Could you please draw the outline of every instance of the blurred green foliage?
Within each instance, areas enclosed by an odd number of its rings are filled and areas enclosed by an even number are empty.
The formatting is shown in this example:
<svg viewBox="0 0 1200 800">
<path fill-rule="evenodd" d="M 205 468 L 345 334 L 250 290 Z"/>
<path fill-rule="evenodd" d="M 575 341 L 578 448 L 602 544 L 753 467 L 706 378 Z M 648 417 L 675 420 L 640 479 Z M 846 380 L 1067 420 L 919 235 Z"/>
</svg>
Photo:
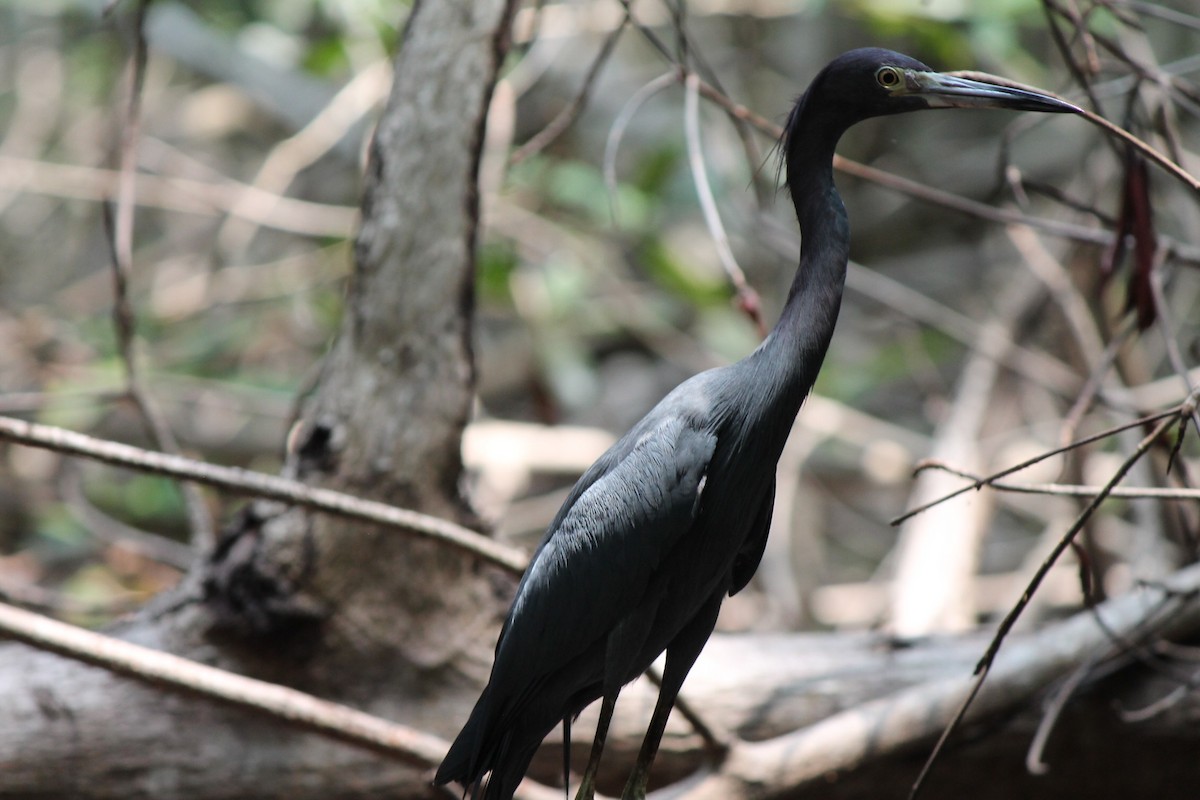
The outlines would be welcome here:
<svg viewBox="0 0 1200 800">
<path fill-rule="evenodd" d="M 498 330 L 520 329 L 520 357 L 480 368 L 521 372 L 480 402 L 483 409 L 516 409 L 528 419 L 613 420 L 642 412 L 622 396 L 600 409 L 613 385 L 648 378 L 605 369 L 633 351 L 661 383 L 746 354 L 758 343 L 757 331 L 731 302 L 732 291 L 700 216 L 682 132 L 683 91 L 676 85 L 648 100 L 627 127 L 616 162 L 616 191 L 610 195 L 603 164 L 607 134 L 633 94 L 668 67 L 636 30 L 627 30 L 578 119 L 546 150 L 507 170 L 493 203 L 518 211 L 479 233 L 477 297 Z M 91 170 L 93 182 L 0 196 L 0 373 L 0 394 L 45 393 L 26 414 L 78 430 L 138 432 L 111 394 L 124 385 L 110 310 L 112 285 L 99 200 L 109 193 L 124 100 L 129 0 L 119 6 L 115 22 L 98 19 L 99 3 L 18 1 L 0 5 L 0 149 L 0 154 Z M 137 312 L 137 350 L 149 392 L 161 398 L 190 451 L 220 463 L 261 464 L 276 458 L 291 409 L 289 399 L 310 387 L 324 352 L 339 329 L 353 240 L 256 228 L 232 213 L 228 193 L 206 213 L 169 209 L 180 188 L 170 183 L 139 195 L 130 298 Z M 256 58 L 264 75 L 215 77 L 206 63 L 188 63 L 152 46 L 144 105 L 140 169 L 145 177 L 210 182 L 226 190 L 251 184 L 305 124 L 280 120 L 251 90 L 252 79 L 302 78 L 320 109 L 356 74 L 392 55 L 411 3 L 400 0 L 215 0 L 187 5 L 204 30 Z M 1039 0 L 829 0 L 795 4 L 795 14 L 738 17 L 722 11 L 697 11 L 688 18 L 694 46 L 735 100 L 778 122 L 816 69 L 841 49 L 870 43 L 909 51 L 945 69 L 983 68 L 1023 81 L 1047 79 L 1057 59 Z M 989 308 L 985 277 L 992 269 L 1012 269 L 1010 247 L 984 248 L 978 221 L 839 177 L 855 229 L 855 258 L 965 315 Z M 896 396 L 919 397 L 914 375 L 926 369 L 951 383 L 965 346 L 919 320 L 888 328 L 889 313 L 851 292 L 817 391 L 924 434 L 938 424 L 917 399 L 900 409 Z M 769 326 L 795 269 L 795 241 L 784 240 L 796 227 L 784 193 L 757 205 L 749 175 L 772 172 L 771 142 L 757 137 L 757 154 L 747 154 L 728 121 L 708 105 L 701 116 L 706 167 L 738 260 L 763 300 Z M 966 121 L 892 119 L 862 126 L 851 139 L 854 154 L 932 186 L 1013 200 L 995 170 L 1000 135 L 1012 116 Z M 604 33 L 591 30 L 586 3 L 549 4 L 566 19 L 581 8 L 579 27 L 537 42 L 518 41 L 504 77 L 516 90 L 514 147 L 524 143 L 574 98 Z M 106 470 L 88 471 L 86 490 L 92 504 L 133 526 L 187 536 L 179 492 L 170 481 Z M 366 126 L 342 148 L 330 146 L 275 189 L 287 197 L 349 209 L 358 206 Z M 58 503 L 41 503 L 34 514 L 34 547 L 87 550 L 86 532 Z M 1090 143 L 1057 135 L 1039 138 L 1028 161 L 1040 170 L 1072 171 Z M 104 576 L 83 570 L 77 588 L 94 600 L 107 584 Z M 1115 19 L 1101 8 L 1088 18 L 1099 32 L 1113 28 Z M 653 384 L 635 402 L 650 402 L 671 386 Z M 54 68 L 20 70 L 40 57 Z M 48 88 L 36 79 L 56 73 L 62 79 Z M 1034 343 L 1058 348 L 1065 335 Z M 1100 194 L 1100 177 L 1080 191 Z M 656 30 L 674 48 L 674 30 Z M 300 103 L 278 89 L 272 99 Z"/>
<path fill-rule="evenodd" d="M 87 487 L 89 500 L 101 510 L 135 527 L 157 531 L 171 531 L 176 529 L 184 514 L 184 503 L 175 481 L 160 476 L 125 472 L 117 470 L 96 470 Z"/>
<path fill-rule="evenodd" d="M 1045 26 L 1045 17 L 1040 0 L 1000 0 L 984 3 L 961 0 L 844 0 L 841 4 L 848 12 L 860 17 L 875 36 L 885 40 L 904 40 L 940 66 L 953 65 L 958 69 L 968 68 L 999 69 L 999 65 L 1007 65 L 1009 71 L 1016 74 L 1037 75 L 1043 71 L 1036 58 L 1031 57 L 1026 45 L 1030 37 L 1041 35 Z"/>
</svg>

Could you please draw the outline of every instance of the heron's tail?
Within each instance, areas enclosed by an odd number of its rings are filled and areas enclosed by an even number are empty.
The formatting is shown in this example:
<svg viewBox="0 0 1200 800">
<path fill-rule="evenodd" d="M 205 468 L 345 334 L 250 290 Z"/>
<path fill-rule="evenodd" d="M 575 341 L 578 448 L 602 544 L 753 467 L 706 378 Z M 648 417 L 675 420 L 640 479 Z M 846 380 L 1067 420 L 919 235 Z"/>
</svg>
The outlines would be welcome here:
<svg viewBox="0 0 1200 800">
<path fill-rule="evenodd" d="M 468 720 L 452 744 L 437 771 L 433 783 L 439 785 L 457 782 L 470 789 L 475 787 L 488 769 L 484 755 L 488 748 L 485 740 L 490 718 L 488 696 L 486 690 L 474 708 Z"/>
<path fill-rule="evenodd" d="M 525 774 L 531 761 L 548 730 L 530 730 L 521 725 L 509 726 L 502 732 L 496 730 L 486 693 L 480 699 L 463 729 L 453 743 L 435 775 L 434 784 L 439 785 L 455 782 L 462 784 L 474 800 L 510 800 Z"/>
</svg>

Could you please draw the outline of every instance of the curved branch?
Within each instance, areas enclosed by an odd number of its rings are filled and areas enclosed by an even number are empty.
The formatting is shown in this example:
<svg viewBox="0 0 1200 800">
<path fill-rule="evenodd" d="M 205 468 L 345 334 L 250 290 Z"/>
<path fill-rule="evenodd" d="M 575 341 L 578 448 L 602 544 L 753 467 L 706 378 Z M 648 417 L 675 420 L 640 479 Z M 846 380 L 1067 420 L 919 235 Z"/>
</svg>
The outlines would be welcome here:
<svg viewBox="0 0 1200 800">
<path fill-rule="evenodd" d="M 1077 114 L 1114 137 L 1119 139 L 1132 146 L 1149 160 L 1153 162 L 1173 177 L 1183 183 L 1194 192 L 1200 193 L 1200 180 L 1188 172 L 1182 167 L 1138 137 L 1095 113 L 1082 108 L 1077 108 Z M 1030 89 L 1030 87 L 983 72 L 966 70 L 949 73 L 956 76 L 1015 88 Z M 1038 88 L 1041 93 L 1054 95 Z"/>
<path fill-rule="evenodd" d="M 790 797 L 802 786 L 931 739 L 954 717 L 974 680 L 966 673 L 956 677 L 939 677 L 860 704 L 794 732 L 762 741 L 737 743 L 719 770 L 669 795 L 677 800 L 734 800 L 738 798 Z M 1161 584 L 1119 597 L 1014 642 L 996 658 L 987 683 L 967 717 L 969 721 L 991 717 L 1026 705 L 1051 683 L 1077 667 L 1083 654 L 1098 654 L 1097 660 L 1119 657 L 1124 642 L 1152 635 L 1170 637 L 1194 632 L 1200 623 L 1200 603 L 1195 602 L 1195 593 L 1200 590 L 1200 565 L 1191 565 Z"/>
<path fill-rule="evenodd" d="M 164 652 L 144 647 L 63 623 L 0 602 L 0 629 L 8 636 L 30 644 L 142 679 L 197 693 L 243 707 L 262 712 L 297 725 L 396 756 L 411 764 L 427 767 L 442 759 L 448 745 L 438 737 L 279 685 L 239 675 Z"/>
<path fill-rule="evenodd" d="M 406 530 L 444 543 L 516 574 L 524 570 L 528 560 L 523 553 L 450 521 L 328 489 L 313 487 L 297 481 L 238 468 L 215 465 L 185 457 L 146 450 L 129 445 L 107 441 L 64 429 L 0 416 L 0 439 L 86 458 L 152 473 L 184 479 L 238 493 L 276 500 L 312 509 Z"/>
</svg>

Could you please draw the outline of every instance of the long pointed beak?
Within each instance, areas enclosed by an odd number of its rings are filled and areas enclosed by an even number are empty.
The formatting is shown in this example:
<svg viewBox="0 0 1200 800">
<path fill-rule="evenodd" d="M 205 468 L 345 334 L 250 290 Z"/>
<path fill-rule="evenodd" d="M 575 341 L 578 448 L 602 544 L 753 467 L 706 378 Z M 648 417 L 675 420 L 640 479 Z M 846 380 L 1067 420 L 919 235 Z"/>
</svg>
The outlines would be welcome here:
<svg viewBox="0 0 1200 800">
<path fill-rule="evenodd" d="M 907 94 L 922 97 L 932 107 L 995 108 L 1054 113 L 1081 113 L 1081 109 L 1067 102 L 1042 93 L 981 82 L 942 73 L 909 71 L 905 73 Z"/>
</svg>

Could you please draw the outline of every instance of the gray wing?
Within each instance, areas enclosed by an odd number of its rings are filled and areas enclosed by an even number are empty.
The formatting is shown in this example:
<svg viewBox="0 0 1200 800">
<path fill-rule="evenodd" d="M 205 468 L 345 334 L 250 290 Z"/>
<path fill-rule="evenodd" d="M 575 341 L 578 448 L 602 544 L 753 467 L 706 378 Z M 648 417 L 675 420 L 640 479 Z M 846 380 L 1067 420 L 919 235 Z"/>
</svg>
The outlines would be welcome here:
<svg viewBox="0 0 1200 800">
<path fill-rule="evenodd" d="M 564 666 L 608 634 L 640 601 L 663 557 L 693 523 L 699 508 L 705 477 L 716 443 L 716 435 L 679 416 L 671 416 L 637 429 L 619 443 L 580 482 L 557 517 L 522 580 L 497 647 L 495 678 L 512 683 L 510 690 Z"/>
</svg>

